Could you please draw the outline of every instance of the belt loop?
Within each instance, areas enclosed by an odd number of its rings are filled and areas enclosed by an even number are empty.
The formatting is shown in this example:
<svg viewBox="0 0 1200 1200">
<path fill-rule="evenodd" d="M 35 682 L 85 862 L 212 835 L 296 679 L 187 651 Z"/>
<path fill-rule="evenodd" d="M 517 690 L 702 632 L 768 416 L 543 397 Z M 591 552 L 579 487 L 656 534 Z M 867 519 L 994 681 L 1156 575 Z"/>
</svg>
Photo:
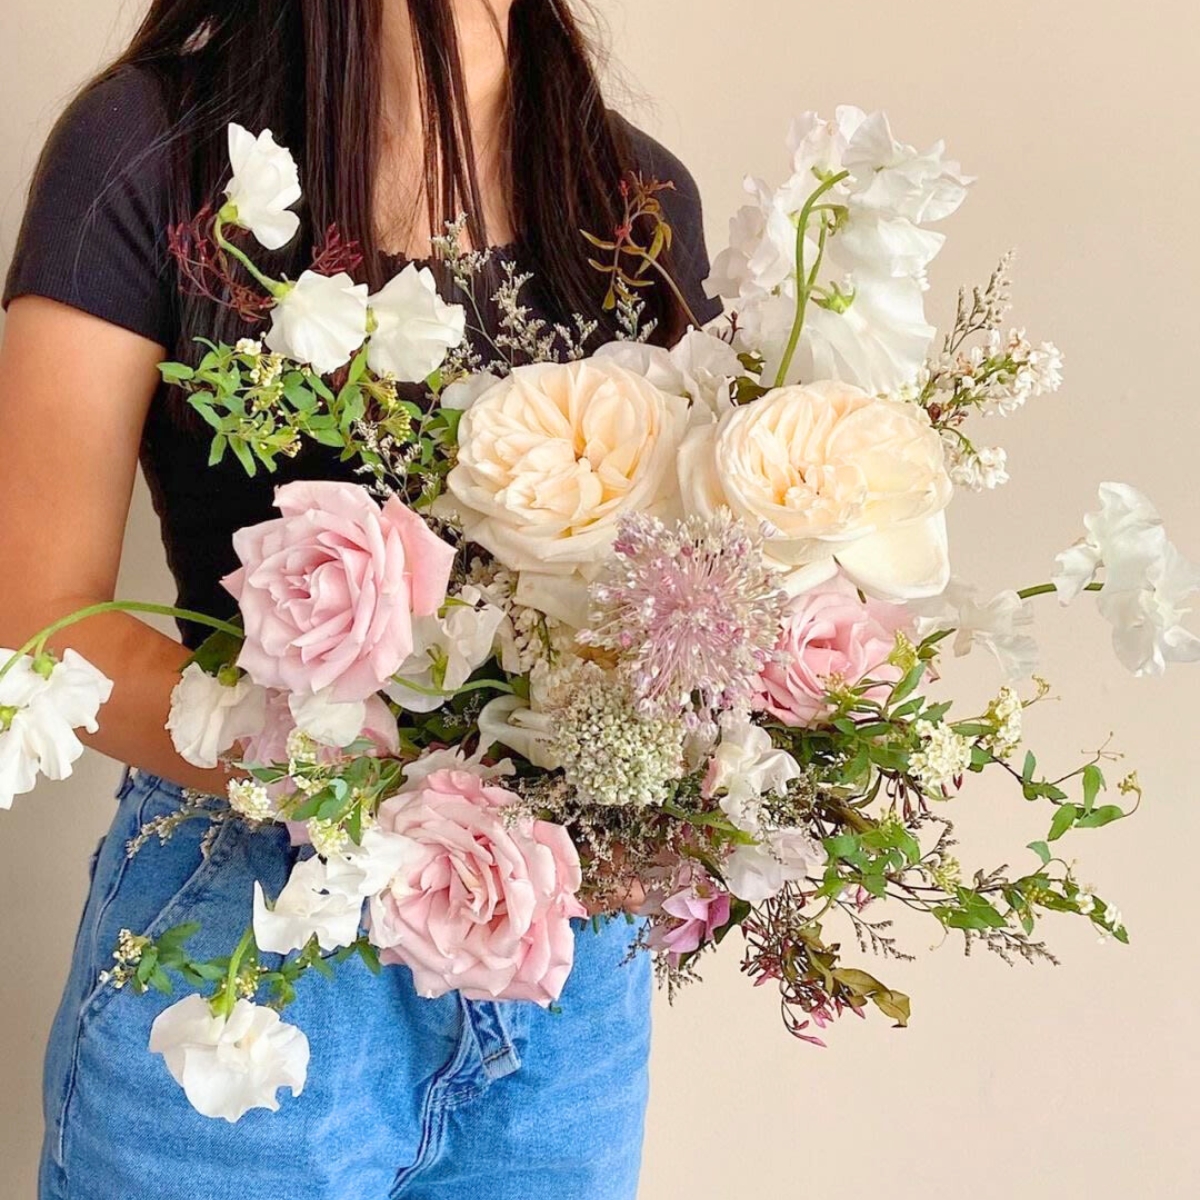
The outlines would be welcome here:
<svg viewBox="0 0 1200 1200">
<path fill-rule="evenodd" d="M 127 764 L 123 766 L 122 777 L 116 792 L 116 796 L 118 800 L 124 799 L 129 793 L 137 779 L 137 769 Z"/>
<path fill-rule="evenodd" d="M 489 1080 L 495 1080 L 511 1074 L 520 1068 L 521 1061 L 505 1019 L 504 1010 L 510 1007 L 511 1002 L 467 1001 L 464 1006 L 479 1049 L 482 1069 Z"/>
</svg>

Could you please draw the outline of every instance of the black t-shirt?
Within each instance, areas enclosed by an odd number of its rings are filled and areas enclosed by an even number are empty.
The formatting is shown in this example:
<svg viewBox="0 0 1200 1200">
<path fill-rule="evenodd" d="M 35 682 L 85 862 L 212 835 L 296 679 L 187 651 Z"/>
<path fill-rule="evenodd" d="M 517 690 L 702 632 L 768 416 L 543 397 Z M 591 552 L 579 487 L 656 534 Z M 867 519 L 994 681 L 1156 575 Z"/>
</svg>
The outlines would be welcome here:
<svg viewBox="0 0 1200 1200">
<path fill-rule="evenodd" d="M 51 136 L 32 184 L 25 217 L 3 295 L 4 307 L 19 296 L 36 295 L 62 302 L 161 344 L 169 357 L 181 357 L 177 276 L 168 253 L 168 123 L 157 80 L 148 72 L 129 68 L 89 89 L 70 106 Z M 140 460 L 161 525 L 169 565 L 178 586 L 178 605 L 214 616 L 229 616 L 236 607 L 219 580 L 238 565 L 231 542 L 236 529 L 271 518 L 274 487 L 297 478 L 354 478 L 351 465 L 338 463 L 336 452 L 310 444 L 294 459 L 282 461 L 277 472 L 248 477 L 232 455 L 216 468 L 208 466 L 210 434 L 206 426 L 180 417 L 180 406 L 163 387 L 152 402 L 143 434 Z M 700 320 L 710 320 L 720 308 L 703 295 L 701 284 L 709 269 L 698 190 L 683 164 L 649 136 L 631 126 L 627 129 L 641 170 L 648 176 L 673 181 L 676 189 L 663 197 L 676 234 L 675 259 L 680 285 Z M 204 629 L 183 624 L 184 641 L 195 646 L 205 635 Z M 521 269 L 537 272 L 536 262 L 520 262 Z"/>
</svg>

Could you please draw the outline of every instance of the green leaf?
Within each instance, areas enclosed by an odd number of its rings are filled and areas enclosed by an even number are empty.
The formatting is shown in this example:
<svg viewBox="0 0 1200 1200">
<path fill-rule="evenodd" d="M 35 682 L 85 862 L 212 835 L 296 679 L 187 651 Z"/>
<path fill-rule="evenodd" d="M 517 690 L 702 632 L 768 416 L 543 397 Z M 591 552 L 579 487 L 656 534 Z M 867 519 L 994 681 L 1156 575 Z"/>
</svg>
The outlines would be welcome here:
<svg viewBox="0 0 1200 1200">
<path fill-rule="evenodd" d="M 257 466 L 253 455 L 244 441 L 238 439 L 230 442 L 232 450 L 249 477 L 254 478 L 257 473 Z"/>
<path fill-rule="evenodd" d="M 1082 776 L 1084 799 L 1084 813 L 1090 813 L 1100 790 L 1105 786 L 1103 774 L 1095 764 L 1090 764 L 1083 768 Z"/>
<path fill-rule="evenodd" d="M 925 663 L 917 663 L 901 680 L 891 694 L 891 703 L 898 703 L 908 697 L 916 688 L 924 675 Z"/>
<path fill-rule="evenodd" d="M 1034 851 L 1040 859 L 1043 865 L 1047 864 L 1052 860 L 1053 855 L 1045 841 L 1034 841 L 1029 844 L 1027 848 Z"/>
<path fill-rule="evenodd" d="M 1056 812 L 1051 824 L 1047 840 L 1052 842 L 1062 837 L 1075 823 L 1081 814 L 1080 808 L 1073 804 L 1063 804 Z"/>
<path fill-rule="evenodd" d="M 169 384 L 179 384 L 191 380 L 195 373 L 193 369 L 185 364 L 176 362 L 166 362 L 159 365 L 158 369 L 164 381 Z"/>
<path fill-rule="evenodd" d="M 1024 763 L 1021 777 L 1023 782 L 1028 783 L 1032 780 L 1033 774 L 1036 768 L 1036 759 L 1032 751 L 1027 751 Z"/>
<path fill-rule="evenodd" d="M 1076 828 L 1099 828 L 1126 817 L 1128 814 L 1117 805 L 1103 805 L 1088 812 L 1077 820 Z"/>
<path fill-rule="evenodd" d="M 197 665 L 208 674 L 216 676 L 222 668 L 236 663 L 242 646 L 242 639 L 222 630 L 218 630 L 211 633 L 202 643 L 185 665 Z"/>
<path fill-rule="evenodd" d="M 375 948 L 364 940 L 360 940 L 356 945 L 360 957 L 374 975 L 379 975 L 383 969 Z"/>
</svg>

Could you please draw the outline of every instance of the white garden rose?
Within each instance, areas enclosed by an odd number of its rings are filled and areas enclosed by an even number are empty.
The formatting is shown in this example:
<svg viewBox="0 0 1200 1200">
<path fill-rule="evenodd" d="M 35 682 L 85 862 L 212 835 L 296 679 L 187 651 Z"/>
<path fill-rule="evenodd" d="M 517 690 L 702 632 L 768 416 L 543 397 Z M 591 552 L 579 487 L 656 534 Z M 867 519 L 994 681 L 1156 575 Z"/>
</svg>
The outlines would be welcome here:
<svg viewBox="0 0 1200 1200">
<path fill-rule="evenodd" d="M 903 600 L 939 594 L 949 581 L 949 564 L 944 511 L 952 492 L 940 439 L 921 408 L 904 402 L 877 398 L 849 385 L 825 382 L 776 390 L 688 433 L 679 457 L 679 479 L 686 510 L 708 517 L 724 506 L 752 526 L 766 526 L 765 555 L 785 572 L 789 590 L 804 591 L 833 576 L 838 566 L 861 589 L 884 599 Z"/>
<path fill-rule="evenodd" d="M 449 350 L 460 344 L 465 333 L 465 311 L 462 306 L 447 304 L 441 299 L 431 270 L 410 264 L 369 300 L 375 326 L 368 345 L 368 362 L 373 372 L 404 382 L 422 382 L 442 365 Z"/>
<path fill-rule="evenodd" d="M 475 400 L 460 423 L 458 462 L 448 478 L 447 506 L 459 514 L 466 536 L 489 550 L 503 565 L 520 573 L 516 600 L 578 628 L 587 620 L 587 585 L 609 553 L 621 514 L 635 510 L 668 517 L 675 510 L 675 462 L 687 418 L 687 400 L 661 392 L 644 378 L 613 363 L 594 359 L 562 364 L 541 364 L 520 368 Z"/>
<path fill-rule="evenodd" d="M 256 137 L 235 122 L 228 127 L 229 153 L 233 174 L 226 190 L 228 205 L 235 210 L 234 223 L 250 231 L 265 249 L 276 250 L 287 244 L 299 230 L 300 220 L 297 214 L 289 210 L 302 196 L 297 166 L 290 152 L 277 144 L 271 131 L 266 129 Z"/>
<path fill-rule="evenodd" d="M 265 339 L 270 350 L 289 359 L 309 365 L 319 374 L 327 375 L 345 365 L 361 347 L 367 336 L 368 287 L 364 284 L 355 284 L 348 274 L 342 273 L 330 277 L 306 270 L 294 284 L 290 284 L 272 311 L 272 326 Z"/>
</svg>

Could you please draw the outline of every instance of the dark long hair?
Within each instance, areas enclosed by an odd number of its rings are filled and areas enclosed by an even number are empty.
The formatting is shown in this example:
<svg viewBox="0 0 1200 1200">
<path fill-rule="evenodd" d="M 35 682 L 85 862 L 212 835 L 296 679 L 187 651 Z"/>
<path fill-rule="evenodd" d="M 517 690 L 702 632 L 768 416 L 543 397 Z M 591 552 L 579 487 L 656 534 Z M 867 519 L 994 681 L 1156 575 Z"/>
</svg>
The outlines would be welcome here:
<svg viewBox="0 0 1200 1200">
<path fill-rule="evenodd" d="M 304 192 L 302 236 L 269 264 L 294 276 L 330 224 L 358 242 L 364 254 L 360 276 L 374 288 L 381 286 L 389 268 L 378 247 L 374 207 L 379 145 L 383 3 L 404 0 L 155 0 L 131 44 L 107 75 L 130 66 L 151 70 L 161 79 L 174 148 L 173 219 L 184 220 L 218 197 L 228 171 L 226 127 L 233 120 L 254 131 L 268 128 L 297 156 Z M 605 289 L 579 230 L 610 234 L 621 218 L 618 184 L 636 164 L 622 128 L 604 106 L 591 47 L 567 0 L 514 0 L 508 30 L 508 109 L 503 131 L 507 196 L 522 258 L 536 270 L 540 291 L 561 313 L 578 312 L 610 324 L 601 307 Z M 465 211 L 473 245 L 488 244 L 452 0 L 407 0 L 415 42 L 416 82 L 423 117 L 426 199 L 433 230 Z M 211 303 L 193 297 L 183 305 L 182 336 L 229 330 Z M 683 318 L 667 288 L 647 290 L 647 318 L 658 318 L 663 339 L 682 329 Z"/>
</svg>

